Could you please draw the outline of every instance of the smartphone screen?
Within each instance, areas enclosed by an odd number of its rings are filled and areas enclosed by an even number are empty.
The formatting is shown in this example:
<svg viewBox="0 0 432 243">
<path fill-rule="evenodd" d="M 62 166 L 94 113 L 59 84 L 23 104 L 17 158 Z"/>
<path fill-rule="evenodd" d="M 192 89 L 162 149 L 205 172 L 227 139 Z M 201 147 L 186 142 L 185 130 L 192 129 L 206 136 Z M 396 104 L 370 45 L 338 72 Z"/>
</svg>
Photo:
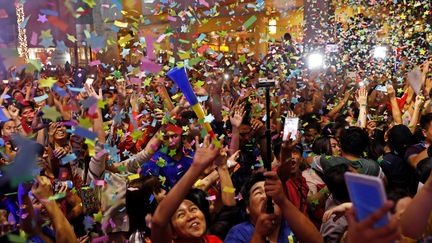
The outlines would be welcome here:
<svg viewBox="0 0 432 243">
<path fill-rule="evenodd" d="M 287 141 L 288 139 L 288 134 L 291 133 L 290 139 L 295 140 L 297 135 L 299 123 L 299 118 L 297 117 L 288 117 L 285 119 L 283 137 L 283 141 Z"/>
<path fill-rule="evenodd" d="M 90 86 L 93 84 L 94 80 L 94 78 L 87 78 L 85 83 Z"/>
<path fill-rule="evenodd" d="M 377 85 L 375 89 L 375 90 L 383 92 L 387 92 L 387 87 L 382 85 Z"/>
<path fill-rule="evenodd" d="M 350 198 L 352 202 L 355 209 L 356 213 L 357 220 L 362 221 L 368 217 L 383 206 L 386 200 L 387 200 L 383 183 L 381 179 L 377 177 L 359 174 L 355 173 L 347 172 L 345 175 L 345 179 Z M 389 222 L 389 215 L 386 215 L 373 225 L 376 228 L 381 227 L 385 225 Z"/>
</svg>

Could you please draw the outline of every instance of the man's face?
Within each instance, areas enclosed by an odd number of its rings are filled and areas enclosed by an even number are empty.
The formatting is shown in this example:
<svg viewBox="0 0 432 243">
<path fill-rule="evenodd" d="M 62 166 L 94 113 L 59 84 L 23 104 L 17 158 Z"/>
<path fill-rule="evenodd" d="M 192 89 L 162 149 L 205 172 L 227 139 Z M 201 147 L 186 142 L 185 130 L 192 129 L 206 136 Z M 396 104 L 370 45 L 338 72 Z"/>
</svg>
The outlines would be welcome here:
<svg viewBox="0 0 432 243">
<path fill-rule="evenodd" d="M 299 167 L 303 160 L 302 155 L 299 150 L 293 150 L 291 154 L 292 160 L 291 171 L 290 169 L 291 174 L 295 174 L 299 172 Z"/>
<path fill-rule="evenodd" d="M 316 138 L 318 134 L 317 130 L 313 128 L 310 128 L 305 132 L 304 136 L 305 140 L 306 143 L 310 143 L 313 142 L 315 138 Z"/>
<path fill-rule="evenodd" d="M 432 143 L 432 122 L 430 122 L 427 128 L 428 129 L 423 129 L 423 133 L 425 137 L 426 141 L 426 142 L 431 143 Z"/>
<path fill-rule="evenodd" d="M 251 139 L 253 135 L 251 126 L 242 124 L 239 129 L 240 137 L 240 144 L 243 145 L 249 142 Z"/>
<path fill-rule="evenodd" d="M 259 181 L 253 185 L 249 191 L 249 204 L 247 207 L 247 212 L 249 215 L 252 223 L 255 224 L 260 214 L 265 212 L 267 200 L 267 197 L 265 193 L 264 185 L 265 181 Z M 280 209 L 275 203 L 274 206 L 274 214 L 280 216 Z"/>
<path fill-rule="evenodd" d="M 168 130 L 164 136 L 165 146 L 170 150 L 176 150 L 180 148 L 181 146 L 181 135 L 173 132 Z"/>
</svg>

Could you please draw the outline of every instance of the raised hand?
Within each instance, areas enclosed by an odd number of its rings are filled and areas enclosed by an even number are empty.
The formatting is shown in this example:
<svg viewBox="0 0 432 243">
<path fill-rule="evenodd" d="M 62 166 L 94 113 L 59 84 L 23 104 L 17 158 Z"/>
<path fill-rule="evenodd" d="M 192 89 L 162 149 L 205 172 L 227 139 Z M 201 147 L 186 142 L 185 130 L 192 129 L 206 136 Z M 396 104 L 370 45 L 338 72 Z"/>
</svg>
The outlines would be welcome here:
<svg viewBox="0 0 432 243">
<path fill-rule="evenodd" d="M 95 98 L 99 100 L 103 99 L 102 90 L 103 89 L 99 89 L 98 93 L 97 94 L 93 87 L 93 86 L 86 83 L 84 86 L 86 91 L 88 95 Z"/>
<path fill-rule="evenodd" d="M 284 201 L 286 199 L 282 183 L 279 177 L 275 171 L 266 171 L 268 172 L 264 172 L 264 176 L 267 178 L 264 186 L 266 195 L 272 198 L 274 202 L 278 205 L 282 205 Z"/>
<path fill-rule="evenodd" d="M 34 183 L 31 190 L 33 195 L 38 199 L 41 200 L 46 200 L 51 196 L 53 195 L 53 191 L 51 182 L 50 181 L 47 177 L 43 176 L 37 176 L 36 179 L 36 183 Z"/>
<path fill-rule="evenodd" d="M 393 206 L 393 202 L 387 201 L 383 207 L 379 209 L 368 217 L 360 222 L 357 222 L 355 218 L 355 214 L 353 209 L 349 209 L 346 215 L 348 221 L 348 225 L 347 242 L 351 243 L 376 242 L 384 243 L 387 242 L 394 242 L 402 237 L 399 228 L 399 222 L 397 217 L 392 217 L 389 223 L 379 228 L 374 228 L 374 224 L 387 214 L 388 214 Z"/>
<path fill-rule="evenodd" d="M 241 124 L 246 113 L 245 108 L 244 110 L 244 105 L 240 105 L 235 107 L 234 106 L 232 113 L 231 111 L 230 119 L 231 125 L 236 128 L 239 128 Z"/>
<path fill-rule="evenodd" d="M 387 88 L 387 93 L 390 98 L 392 98 L 396 97 L 396 93 L 394 88 L 393 85 L 389 84 L 385 87 Z"/>
<path fill-rule="evenodd" d="M 366 106 L 367 104 L 367 99 L 368 95 L 367 90 L 363 87 L 358 90 L 357 98 L 356 96 L 357 100 L 357 102 L 358 102 L 360 106 Z"/>
<path fill-rule="evenodd" d="M 203 169 L 207 168 L 216 158 L 219 155 L 220 149 L 215 146 L 211 139 L 209 135 L 207 135 L 204 139 L 202 146 L 199 145 L 199 139 L 197 136 L 195 139 L 195 144 L 196 148 L 194 158 L 192 163 L 196 165 Z"/>
</svg>

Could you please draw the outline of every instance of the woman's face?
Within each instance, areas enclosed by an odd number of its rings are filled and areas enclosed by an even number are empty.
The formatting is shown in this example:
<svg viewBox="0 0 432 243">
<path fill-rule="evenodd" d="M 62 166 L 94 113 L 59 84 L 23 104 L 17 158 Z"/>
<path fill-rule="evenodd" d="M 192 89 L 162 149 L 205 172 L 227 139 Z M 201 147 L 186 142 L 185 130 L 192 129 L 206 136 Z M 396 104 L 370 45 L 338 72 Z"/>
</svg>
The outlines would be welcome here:
<svg viewBox="0 0 432 243">
<path fill-rule="evenodd" d="M 183 200 L 183 201 L 173 216 L 171 220 L 174 231 L 176 236 L 181 239 L 196 238 L 202 237 L 206 231 L 206 222 L 205 217 L 201 210 L 194 203 L 189 200 Z"/>
<path fill-rule="evenodd" d="M 332 153 L 332 155 L 336 156 L 340 155 L 340 150 L 339 143 L 336 139 L 332 138 L 330 138 L 330 142 Z"/>
<path fill-rule="evenodd" d="M 165 146 L 168 147 L 169 150 L 177 150 L 181 147 L 182 143 L 181 139 L 181 135 L 170 131 L 168 131 L 164 136 Z"/>
<path fill-rule="evenodd" d="M 66 138 L 67 134 L 66 131 L 66 127 L 64 126 L 60 126 L 58 127 L 57 127 L 54 133 L 54 139 L 56 140 L 60 140 Z"/>
</svg>

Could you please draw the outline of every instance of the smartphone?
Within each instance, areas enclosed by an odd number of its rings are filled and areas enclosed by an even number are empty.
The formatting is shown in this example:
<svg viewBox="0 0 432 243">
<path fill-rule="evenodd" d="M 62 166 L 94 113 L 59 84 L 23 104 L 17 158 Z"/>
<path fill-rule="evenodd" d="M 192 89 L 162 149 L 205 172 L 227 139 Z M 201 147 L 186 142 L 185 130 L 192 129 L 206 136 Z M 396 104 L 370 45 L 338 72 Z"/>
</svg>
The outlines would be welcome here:
<svg viewBox="0 0 432 243">
<path fill-rule="evenodd" d="M 387 199 L 383 183 L 381 179 L 377 177 L 371 176 L 348 172 L 346 172 L 344 176 L 345 176 L 345 180 L 350 197 L 351 200 L 355 209 L 356 215 L 358 221 L 362 221 L 368 217 L 383 206 Z M 378 228 L 384 226 L 389 222 L 390 216 L 391 215 L 387 214 L 377 222 L 374 224 L 374 228 Z"/>
<path fill-rule="evenodd" d="M 287 141 L 288 139 L 288 134 L 291 133 L 290 139 L 295 140 L 298 132 L 299 122 L 299 118 L 297 117 L 287 117 L 285 120 L 284 124 L 283 141 Z"/>
<path fill-rule="evenodd" d="M 355 80 L 357 76 L 356 72 L 349 72 L 351 71 L 347 72 L 347 77 L 351 79 Z"/>
<path fill-rule="evenodd" d="M 387 87 L 383 85 L 377 85 L 375 89 L 375 90 L 383 92 L 387 92 Z"/>
<path fill-rule="evenodd" d="M 90 86 L 92 86 L 93 82 L 94 82 L 94 78 L 87 78 L 85 83 Z"/>
</svg>

